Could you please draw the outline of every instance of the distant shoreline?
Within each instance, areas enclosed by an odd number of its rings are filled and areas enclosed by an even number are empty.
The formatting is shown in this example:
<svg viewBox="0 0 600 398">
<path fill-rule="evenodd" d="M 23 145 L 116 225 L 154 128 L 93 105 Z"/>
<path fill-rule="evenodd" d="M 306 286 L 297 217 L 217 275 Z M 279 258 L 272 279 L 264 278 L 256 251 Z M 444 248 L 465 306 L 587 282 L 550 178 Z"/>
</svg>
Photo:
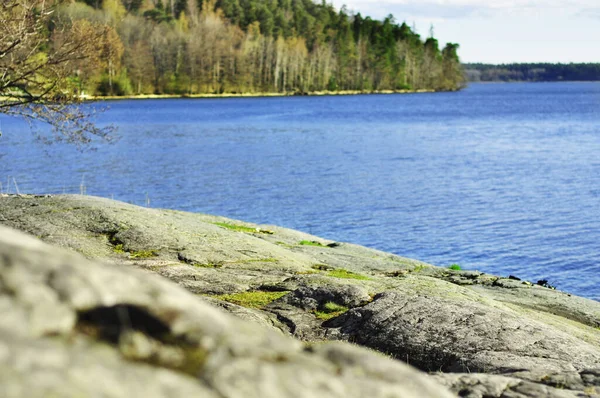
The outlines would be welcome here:
<svg viewBox="0 0 600 398">
<path fill-rule="evenodd" d="M 249 98 L 272 97 L 291 97 L 314 96 L 343 96 L 354 95 L 377 94 L 406 94 L 429 93 L 437 92 L 436 90 L 424 89 L 418 90 L 376 90 L 372 91 L 354 90 L 332 91 L 320 91 L 304 93 L 270 93 L 266 92 L 256 93 L 241 93 L 203 94 L 148 94 L 136 95 L 114 96 L 91 96 L 85 95 L 80 98 L 84 101 L 123 100 L 167 99 L 192 99 L 215 98 Z"/>
<path fill-rule="evenodd" d="M 323 96 L 337 96 L 391 94 L 412 94 L 461 91 L 460 89 L 454 90 L 444 90 L 420 89 L 418 90 L 375 90 L 371 91 L 357 90 L 327 91 L 319 91 L 304 93 L 294 93 L 290 92 L 282 93 L 271 93 L 267 92 L 253 93 L 232 93 L 212 94 L 208 93 L 204 94 L 152 94 L 113 96 L 106 96 L 84 95 L 79 96 L 79 101 L 88 102 L 122 100 L 136 100 L 159 99 L 207 99 L 230 98 L 250 98 L 283 97 Z M 0 96 L 0 104 L 10 98 Z"/>
<path fill-rule="evenodd" d="M 495 81 L 506 82 L 589 82 L 600 81 L 600 63 L 571 63 L 567 64 L 537 63 L 517 63 L 496 65 L 492 64 L 472 63 L 464 63 L 463 67 L 467 81 L 472 82 L 493 82 Z"/>
</svg>

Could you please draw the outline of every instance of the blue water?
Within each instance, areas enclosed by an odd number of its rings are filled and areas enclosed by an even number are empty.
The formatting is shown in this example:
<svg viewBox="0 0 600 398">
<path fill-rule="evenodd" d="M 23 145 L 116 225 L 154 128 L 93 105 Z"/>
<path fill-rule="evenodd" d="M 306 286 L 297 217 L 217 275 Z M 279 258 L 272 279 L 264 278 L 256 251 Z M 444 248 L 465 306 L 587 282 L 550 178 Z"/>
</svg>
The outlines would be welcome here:
<svg viewBox="0 0 600 398">
<path fill-rule="evenodd" d="M 109 102 L 110 109 L 101 116 L 101 123 L 112 123 L 119 127 L 120 142 L 112 145 L 100 145 L 96 152 L 80 152 L 71 146 L 59 144 L 50 147 L 35 143 L 25 124 L 3 116 L 0 120 L 4 134 L 0 140 L 0 179 L 6 192 L 8 176 L 14 193 L 13 176 L 22 193 L 78 193 L 84 184 L 88 193 L 144 205 L 148 198 L 151 206 L 217 214 L 243 220 L 287 226 L 339 241 L 353 242 L 444 266 L 458 262 L 462 267 L 532 280 L 546 279 L 561 289 L 600 301 L 600 83 L 516 84 L 477 84 L 457 93 L 358 96 L 125 101 Z"/>
</svg>

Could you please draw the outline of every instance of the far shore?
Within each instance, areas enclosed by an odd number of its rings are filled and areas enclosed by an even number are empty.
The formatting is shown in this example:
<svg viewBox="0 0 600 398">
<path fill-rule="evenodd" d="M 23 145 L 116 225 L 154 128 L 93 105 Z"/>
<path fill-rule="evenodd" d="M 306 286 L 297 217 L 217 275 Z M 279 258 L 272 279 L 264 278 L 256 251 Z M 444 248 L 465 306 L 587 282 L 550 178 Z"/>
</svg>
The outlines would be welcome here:
<svg viewBox="0 0 600 398">
<path fill-rule="evenodd" d="M 218 94 L 214 93 L 194 94 L 140 94 L 142 95 L 105 96 L 89 95 L 85 94 L 78 97 L 80 101 L 88 102 L 101 101 L 124 100 L 170 99 L 192 99 L 215 98 L 245 98 L 268 97 L 316 96 L 339 96 L 360 95 L 383 94 L 402 94 L 431 93 L 448 91 L 449 92 L 459 90 L 450 90 L 438 91 L 431 89 L 420 89 L 418 90 L 351 90 L 329 91 L 317 91 L 301 93 L 302 92 L 261 92 L 239 93 L 224 93 Z M 0 103 L 7 101 L 12 98 L 4 96 L 0 96 Z"/>
<path fill-rule="evenodd" d="M 424 93 L 432 93 L 436 90 L 426 89 L 418 90 L 352 90 L 330 91 L 317 91 L 304 93 L 290 92 L 275 93 L 271 92 L 235 93 L 226 93 L 216 94 L 212 93 L 200 94 L 148 94 L 136 95 L 114 96 L 97 96 L 85 95 L 80 98 L 86 101 L 113 100 L 157 99 L 200 98 L 227 98 L 250 97 L 276 97 L 299 96 L 327 96 L 350 95 L 373 94 L 401 94 Z"/>
</svg>

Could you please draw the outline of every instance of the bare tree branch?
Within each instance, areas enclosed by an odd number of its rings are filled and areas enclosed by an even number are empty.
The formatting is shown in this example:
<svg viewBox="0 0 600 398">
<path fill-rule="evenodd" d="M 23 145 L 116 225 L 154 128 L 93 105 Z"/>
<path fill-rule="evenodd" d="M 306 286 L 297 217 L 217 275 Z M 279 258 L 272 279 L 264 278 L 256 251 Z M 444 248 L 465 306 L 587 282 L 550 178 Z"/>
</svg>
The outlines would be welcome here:
<svg viewBox="0 0 600 398">
<path fill-rule="evenodd" d="M 44 142 L 57 141 L 64 141 L 80 145 L 90 143 L 94 137 L 110 141 L 112 128 L 98 128 L 90 121 L 93 114 L 90 107 L 81 106 L 81 99 L 77 87 L 69 81 L 69 77 L 74 75 L 78 62 L 99 53 L 99 38 L 106 33 L 106 26 L 81 21 L 52 27 L 50 21 L 55 9 L 62 0 L 1 0 L 0 5 L 0 113 L 21 117 L 34 126 L 41 122 L 51 127 L 51 136 L 43 138 Z"/>
</svg>

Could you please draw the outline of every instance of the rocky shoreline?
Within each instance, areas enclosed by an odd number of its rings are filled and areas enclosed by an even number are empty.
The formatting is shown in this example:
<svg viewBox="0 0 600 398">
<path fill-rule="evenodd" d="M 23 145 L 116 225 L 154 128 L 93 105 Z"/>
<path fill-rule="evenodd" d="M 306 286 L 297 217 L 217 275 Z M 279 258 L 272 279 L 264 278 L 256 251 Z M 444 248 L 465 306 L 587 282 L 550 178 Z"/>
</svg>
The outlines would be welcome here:
<svg viewBox="0 0 600 398">
<path fill-rule="evenodd" d="M 600 303 L 527 282 L 471 271 L 452 270 L 347 243 L 335 242 L 276 226 L 257 225 L 209 215 L 145 208 L 96 197 L 68 195 L 47 196 L 1 195 L 0 200 L 0 366 L 0 381 L 9 397 L 76 396 L 143 396 L 274 397 L 600 397 Z M 110 382 L 89 383 L 97 378 Z"/>
</svg>

